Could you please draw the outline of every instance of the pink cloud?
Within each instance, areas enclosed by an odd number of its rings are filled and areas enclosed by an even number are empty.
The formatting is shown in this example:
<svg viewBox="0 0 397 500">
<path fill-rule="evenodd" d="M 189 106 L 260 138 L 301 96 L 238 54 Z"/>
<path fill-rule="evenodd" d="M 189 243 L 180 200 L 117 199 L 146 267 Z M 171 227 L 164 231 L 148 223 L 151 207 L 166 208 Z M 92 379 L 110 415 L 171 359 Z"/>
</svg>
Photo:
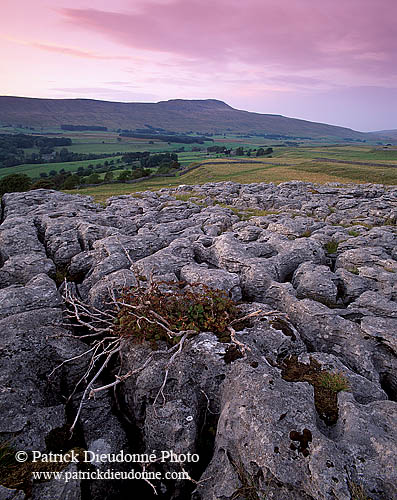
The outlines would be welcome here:
<svg viewBox="0 0 397 500">
<path fill-rule="evenodd" d="M 91 52 L 78 49 L 46 44 L 42 43 L 35 42 L 30 44 L 32 46 L 37 48 L 41 50 L 58 53 L 74 57 L 90 59 L 107 60 L 126 60 L 131 59 L 126 56 L 108 55 L 104 55 L 98 54 Z"/>
<path fill-rule="evenodd" d="M 393 0 L 385 0 L 380 4 L 371 0 L 347 0 L 341 3 L 330 0 L 302 0 L 295 2 L 288 0 L 247 0 L 243 3 L 227 0 L 175 0 L 168 3 L 160 3 L 148 0 L 137 12 L 110 12 L 97 9 L 61 9 L 62 13 L 68 21 L 86 30 L 94 31 L 128 47 L 153 51 L 167 52 L 180 56 L 223 63 L 235 61 L 296 69 L 333 68 L 347 68 L 360 72 L 381 70 L 393 75 L 397 70 L 397 38 L 395 34 L 395 20 L 397 16 L 397 3 Z"/>
</svg>

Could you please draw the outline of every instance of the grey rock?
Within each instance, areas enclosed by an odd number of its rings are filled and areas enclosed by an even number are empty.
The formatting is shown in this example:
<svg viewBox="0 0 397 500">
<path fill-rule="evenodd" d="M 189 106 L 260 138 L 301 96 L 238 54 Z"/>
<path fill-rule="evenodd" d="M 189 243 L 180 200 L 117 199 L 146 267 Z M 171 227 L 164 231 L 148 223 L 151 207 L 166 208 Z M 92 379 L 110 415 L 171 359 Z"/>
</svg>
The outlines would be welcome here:
<svg viewBox="0 0 397 500">
<path fill-rule="evenodd" d="M 223 290 L 228 293 L 231 298 L 236 301 L 239 301 L 242 297 L 239 278 L 237 274 L 230 273 L 226 271 L 218 269 L 208 269 L 208 267 L 203 265 L 200 266 L 196 265 L 187 265 L 182 268 L 180 274 L 180 278 L 190 284 L 197 283 L 201 283 L 206 285 L 211 288 Z"/>
<path fill-rule="evenodd" d="M 341 290 L 343 294 L 343 301 L 347 304 L 351 302 L 357 298 L 363 293 L 368 290 L 371 290 L 375 288 L 373 281 L 363 276 L 354 274 L 342 268 L 338 268 L 335 274 L 341 281 Z"/>
<path fill-rule="evenodd" d="M 65 274 L 75 294 L 92 306 L 102 309 L 113 295 L 117 298 L 124 289 L 154 280 L 162 290 L 170 287 L 165 282 L 183 280 L 225 290 L 236 299 L 244 298 L 239 311 L 250 318 L 234 325 L 242 353 L 207 331 L 187 339 L 180 354 L 170 350 L 154 354 L 148 344 L 137 345 L 124 338 L 119 361 L 115 357 L 98 386 L 113 380 L 116 374 L 134 373 L 113 391 L 104 391 L 85 401 L 79 421 L 84 446 L 98 452 L 174 449 L 180 453 L 204 451 L 209 464 L 201 463 L 202 478 L 191 495 L 184 481 L 159 484 L 159 490 L 169 498 L 240 500 L 249 493 L 277 500 L 351 500 L 350 481 L 363 486 L 367 496 L 377 500 L 395 498 L 396 445 L 395 420 L 397 393 L 396 318 L 397 280 L 397 191 L 394 186 L 370 185 L 317 184 L 292 181 L 278 185 L 261 183 L 246 185 L 229 182 L 172 188 L 111 198 L 105 207 L 95 204 L 91 198 L 45 190 L 7 194 L 2 198 L 3 221 L 0 227 L 0 440 L 12 439 L 18 448 L 45 450 L 49 434 L 70 422 L 80 402 L 82 384 L 66 411 L 65 402 L 87 370 L 89 339 L 84 342 L 73 336 L 75 328 L 66 326 L 63 300 L 52 278 Z M 293 359 L 305 364 L 315 360 L 324 370 L 344 373 L 351 391 L 338 394 L 339 416 L 335 425 L 327 427 L 316 410 L 313 387 L 306 382 L 288 382 L 282 378 L 284 362 Z M 87 496 L 112 500 L 124 496 L 126 483 L 94 481 L 67 487 L 52 481 L 33 485 L 32 498 L 78 498 Z M 290 432 L 302 433 L 306 429 L 312 433 L 304 451 L 291 439 Z M 241 221 L 237 214 L 249 217 L 252 209 L 268 213 Z M 175 195 L 187 194 L 192 198 L 186 202 L 175 199 Z M 332 241 L 339 243 L 335 253 L 327 244 Z M 187 465 L 187 471 L 195 475 L 199 469 Z M 160 469 L 173 469 L 167 463 Z"/>
<path fill-rule="evenodd" d="M 58 479 L 54 479 L 50 481 L 34 484 L 32 490 L 32 500 L 81 500 L 82 497 L 81 492 L 81 480 L 73 478 L 73 474 L 78 475 L 78 470 L 76 464 L 71 464 L 65 468 L 63 472 L 65 474 L 67 473 L 71 475 L 71 479 L 66 482 L 64 478 Z"/>
<path fill-rule="evenodd" d="M 7 488 L 0 485 L 0 499 L 3 500 L 23 500 L 25 499 L 25 495 L 22 491 L 18 490 L 12 489 Z"/>
<path fill-rule="evenodd" d="M 169 273 L 173 273 L 179 276 L 182 268 L 186 265 L 194 262 L 194 252 L 192 246 L 191 241 L 186 238 L 179 238 L 181 239 L 174 240 L 168 247 L 138 261 L 132 266 L 138 275 L 145 276 L 148 280 L 151 275 L 157 275 Z"/>
<path fill-rule="evenodd" d="M 54 276 L 56 271 L 54 263 L 44 255 L 40 253 L 30 253 L 26 255 L 17 255 L 9 258 L 0 269 L 0 289 L 12 285 L 24 285 L 28 282 L 35 276 L 42 273 L 52 276 Z"/>
<path fill-rule="evenodd" d="M 384 317 L 397 318 L 397 303 L 393 301 L 388 300 L 382 295 L 376 292 L 369 291 L 365 291 L 353 302 L 348 306 L 351 309 L 356 310 L 360 312 L 365 315 L 371 315 Z"/>
<path fill-rule="evenodd" d="M 309 298 L 317 301 L 329 306 L 336 306 L 338 297 L 338 284 L 339 280 L 335 274 L 331 272 L 327 266 L 319 266 L 309 262 L 305 262 L 298 267 L 293 276 L 292 283 L 297 293 L 297 298 Z"/>
<path fill-rule="evenodd" d="M 39 274 L 34 277 L 24 286 L 13 285 L 0 290 L 0 302 L 2 305 L 0 312 L 0 319 L 22 312 L 29 311 L 46 307 L 60 307 L 62 303 L 61 298 L 58 293 L 54 283 L 46 274 Z"/>
<path fill-rule="evenodd" d="M 88 301 L 92 306 L 100 309 L 105 307 L 106 303 L 112 299 L 112 292 L 117 297 L 119 297 L 124 289 L 130 288 L 137 285 L 137 281 L 134 273 L 127 269 L 122 269 L 107 275 L 96 283 L 88 292 Z"/>
</svg>

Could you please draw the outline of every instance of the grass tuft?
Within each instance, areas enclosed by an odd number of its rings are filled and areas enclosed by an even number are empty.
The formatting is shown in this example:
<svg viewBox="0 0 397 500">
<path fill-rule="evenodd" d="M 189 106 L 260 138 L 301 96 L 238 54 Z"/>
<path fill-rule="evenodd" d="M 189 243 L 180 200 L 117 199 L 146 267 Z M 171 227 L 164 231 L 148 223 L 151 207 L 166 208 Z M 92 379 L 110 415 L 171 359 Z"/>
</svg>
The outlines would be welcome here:
<svg viewBox="0 0 397 500">
<path fill-rule="evenodd" d="M 338 372 L 330 373 L 332 372 L 322 371 L 318 377 L 319 384 L 323 387 L 332 391 L 336 393 L 343 391 L 347 391 L 351 388 L 347 379 L 342 373 Z"/>
<path fill-rule="evenodd" d="M 338 242 L 334 240 L 331 240 L 325 244 L 324 247 L 326 251 L 328 254 L 332 254 L 336 253 L 338 248 L 339 244 Z"/>
</svg>

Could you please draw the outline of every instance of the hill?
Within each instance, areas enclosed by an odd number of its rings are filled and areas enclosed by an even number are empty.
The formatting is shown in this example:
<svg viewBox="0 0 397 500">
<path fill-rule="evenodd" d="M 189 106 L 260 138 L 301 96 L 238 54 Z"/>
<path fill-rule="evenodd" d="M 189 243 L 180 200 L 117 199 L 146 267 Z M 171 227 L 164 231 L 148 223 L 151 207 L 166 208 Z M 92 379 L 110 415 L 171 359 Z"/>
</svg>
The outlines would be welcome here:
<svg viewBox="0 0 397 500">
<path fill-rule="evenodd" d="M 254 133 L 317 138 L 324 137 L 340 140 L 346 139 L 363 140 L 367 138 L 367 134 L 342 127 L 290 118 L 279 115 L 254 113 L 235 109 L 221 101 L 211 99 L 203 100 L 184 100 L 180 99 L 150 103 L 132 103 L 114 102 L 84 99 L 46 99 L 0 96 L 0 125 L 21 125 L 34 127 L 59 128 L 63 124 L 104 126 L 115 129 L 132 129 L 148 127 L 157 127 L 178 132 L 221 133 L 227 132 L 244 133 Z"/>
<path fill-rule="evenodd" d="M 370 135 L 373 135 L 378 137 L 382 137 L 385 140 L 397 141 L 397 129 L 392 129 L 394 130 L 384 130 L 372 132 L 367 133 Z"/>
</svg>

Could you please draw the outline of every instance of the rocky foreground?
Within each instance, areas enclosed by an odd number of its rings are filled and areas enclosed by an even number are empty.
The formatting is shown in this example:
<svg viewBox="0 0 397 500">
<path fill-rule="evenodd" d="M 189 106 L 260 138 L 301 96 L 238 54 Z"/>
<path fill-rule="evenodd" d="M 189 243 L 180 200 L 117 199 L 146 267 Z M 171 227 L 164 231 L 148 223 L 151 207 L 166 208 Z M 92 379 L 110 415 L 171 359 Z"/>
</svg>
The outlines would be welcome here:
<svg viewBox="0 0 397 500">
<path fill-rule="evenodd" d="M 397 188 L 378 185 L 343 186 L 335 184 L 322 186 L 298 182 L 241 185 L 230 182 L 177 188 L 110 198 L 105 208 L 86 197 L 42 190 L 3 196 L 0 241 L 0 440 L 11 442 L 14 450 L 65 451 L 73 446 L 101 453 L 120 452 L 140 453 L 161 450 L 200 454 L 199 463 L 182 465 L 196 481 L 166 481 L 155 484 L 159 498 L 203 500 L 284 499 L 302 500 L 397 499 L 397 230 Z M 70 282 L 81 301 L 102 311 L 112 291 L 153 280 L 199 282 L 227 291 L 240 305 L 243 316 L 257 311 L 236 333 L 237 342 L 245 344 L 238 356 L 226 356 L 229 346 L 208 331 L 188 339 L 170 367 L 162 396 L 158 399 L 169 357 L 160 355 L 124 383 L 85 401 L 73 439 L 68 431 L 81 400 L 82 387 L 71 397 L 78 381 L 86 376 L 90 338 L 76 338 L 77 330 L 65 317 L 64 277 Z M 48 481 L 31 483 L 0 485 L 0 499 L 102 499 L 151 498 L 153 488 L 143 481 Z M 105 384 L 143 364 L 151 348 L 145 344 L 135 345 L 127 339 L 123 342 L 119 361 L 106 369 L 98 379 L 98 385 Z M 336 394 L 334 404 L 322 404 L 317 374 L 322 371 L 343 377 L 347 386 Z M 156 464 L 160 471 L 172 466 Z M 91 466 L 108 469 L 105 463 Z"/>
</svg>

